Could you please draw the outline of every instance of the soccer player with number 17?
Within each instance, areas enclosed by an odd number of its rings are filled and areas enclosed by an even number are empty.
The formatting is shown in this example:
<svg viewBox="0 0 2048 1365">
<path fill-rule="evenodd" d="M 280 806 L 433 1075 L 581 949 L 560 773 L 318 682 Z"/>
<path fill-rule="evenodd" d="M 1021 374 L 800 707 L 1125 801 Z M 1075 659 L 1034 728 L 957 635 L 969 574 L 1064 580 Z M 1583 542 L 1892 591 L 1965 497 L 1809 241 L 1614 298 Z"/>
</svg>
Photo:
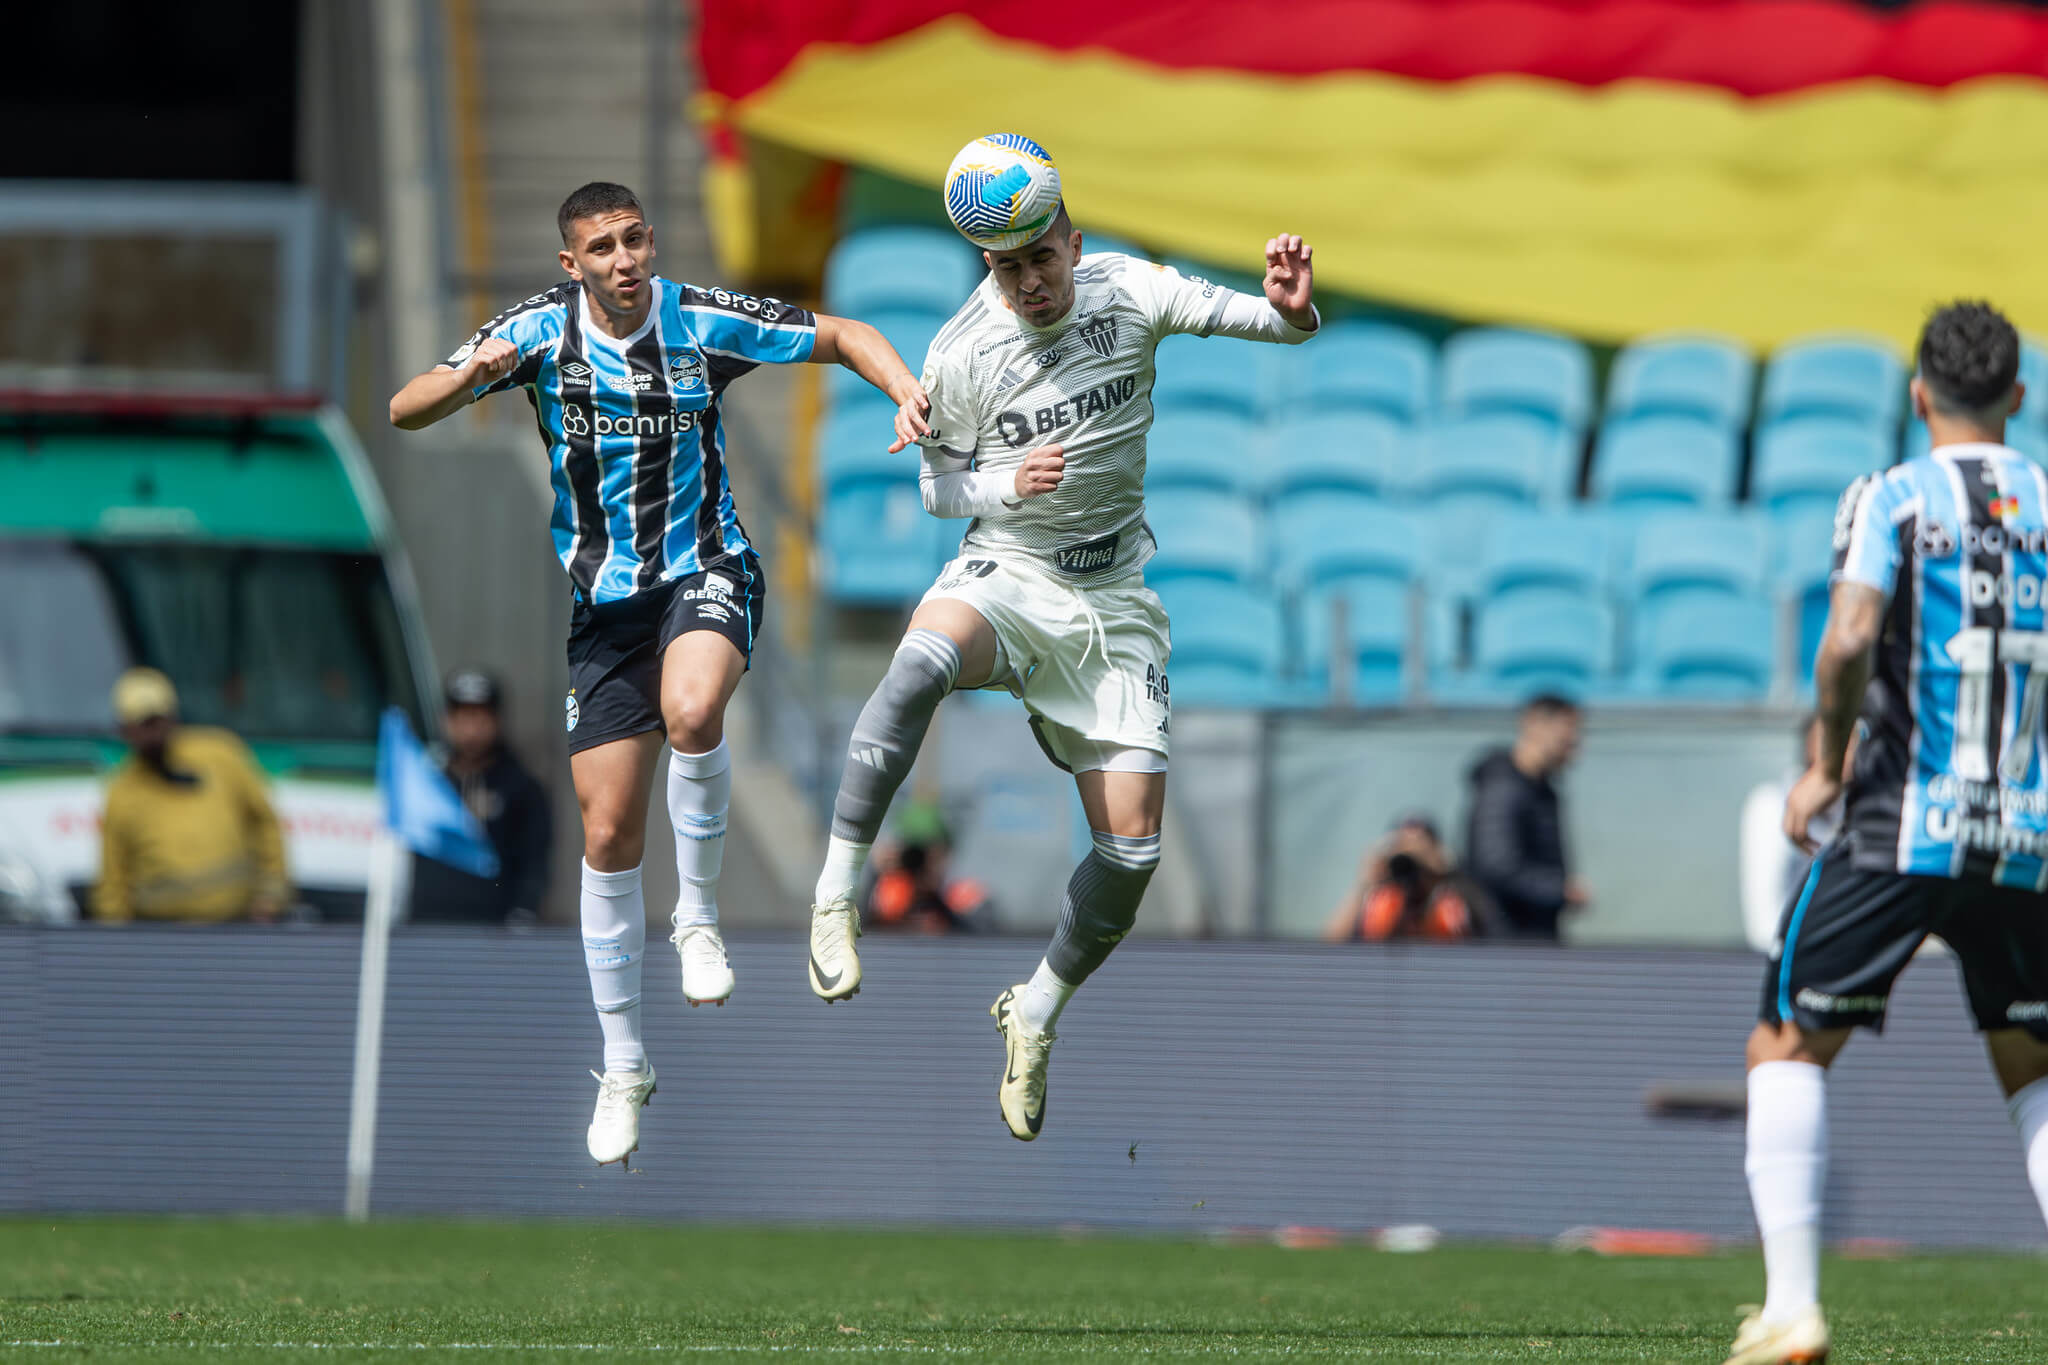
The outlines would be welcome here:
<svg viewBox="0 0 2048 1365">
<path fill-rule="evenodd" d="M 1013 1136 L 1029 1142 L 1041 1131 L 1053 1027 L 1065 1003 L 1129 930 L 1159 856 L 1168 748 L 1168 620 L 1142 573 L 1156 546 L 1144 516 L 1143 477 L 1157 343 L 1175 332 L 1298 344 L 1317 331 L 1308 244 L 1284 234 L 1265 243 L 1264 298 L 1251 297 L 1120 254 L 1087 255 L 1063 205 L 1059 173 L 1042 146 L 1009 133 L 969 143 L 946 174 L 946 208 L 956 228 L 981 249 L 990 274 L 933 342 L 923 376 L 932 403 L 921 478 L 925 508 L 942 517 L 971 518 L 959 554 L 921 601 L 887 671 L 855 723 L 813 911 L 809 972 L 813 991 L 829 1002 L 850 997 L 861 985 L 854 889 L 892 797 L 910 769 L 937 705 L 953 688 L 1003 687 L 1022 699 L 1046 756 L 1074 775 L 1095 845 L 1072 875 L 1049 951 L 1029 980 L 1003 991 L 991 1010 L 1007 1048 L 998 1106 Z"/>
</svg>

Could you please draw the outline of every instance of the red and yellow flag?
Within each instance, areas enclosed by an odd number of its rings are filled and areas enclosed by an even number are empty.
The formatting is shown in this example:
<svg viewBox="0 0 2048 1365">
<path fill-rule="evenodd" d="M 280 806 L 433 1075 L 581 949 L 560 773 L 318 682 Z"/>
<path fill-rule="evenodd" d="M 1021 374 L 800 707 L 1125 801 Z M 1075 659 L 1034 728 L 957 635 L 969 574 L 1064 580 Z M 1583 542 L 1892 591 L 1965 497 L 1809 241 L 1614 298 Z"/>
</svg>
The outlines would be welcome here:
<svg viewBox="0 0 2048 1365">
<path fill-rule="evenodd" d="M 1610 340 L 1675 328 L 1718 330 L 1766 347 L 1806 332 L 1855 328 L 1910 342 L 1929 303 L 1957 296 L 1991 297 L 2024 324 L 2048 325 L 2048 15 L 2004 4 L 1958 0 L 1882 10 L 1843 0 L 1107 0 L 1061 6 L 1005 0 L 725 0 L 703 8 L 704 115 L 723 149 L 720 233 L 735 260 L 758 259 L 798 209 L 819 207 L 816 177 L 773 191 L 750 172 L 754 160 L 794 156 L 861 165 L 934 186 L 962 142 L 993 130 L 1027 131 L 1059 160 L 1076 220 L 1167 252 L 1251 268 L 1267 235 L 1297 230 L 1316 244 L 1319 279 L 1338 288 L 1453 317 L 1543 325 Z"/>
</svg>

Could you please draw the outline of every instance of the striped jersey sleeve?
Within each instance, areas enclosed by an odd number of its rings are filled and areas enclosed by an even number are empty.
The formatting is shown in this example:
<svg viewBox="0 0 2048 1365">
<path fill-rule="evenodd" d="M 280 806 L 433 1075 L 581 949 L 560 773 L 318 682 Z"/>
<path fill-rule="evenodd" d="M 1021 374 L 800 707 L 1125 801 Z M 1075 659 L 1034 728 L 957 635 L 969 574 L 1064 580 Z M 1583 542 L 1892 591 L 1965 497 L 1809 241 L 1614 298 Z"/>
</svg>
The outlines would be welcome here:
<svg viewBox="0 0 2048 1365">
<path fill-rule="evenodd" d="M 568 291 L 559 286 L 528 298 L 484 324 L 441 364 L 443 368 L 460 369 L 485 340 L 496 338 L 511 342 L 519 350 L 520 360 L 514 368 L 491 383 L 472 387 L 472 399 L 536 383 L 545 359 L 561 339 L 568 302 Z"/>
<path fill-rule="evenodd" d="M 729 379 L 763 364 L 799 363 L 811 359 L 817 332 L 815 316 L 806 309 L 772 298 L 760 298 L 727 290 L 684 285 L 678 306 L 700 349 L 712 357 L 721 378 Z"/>
<path fill-rule="evenodd" d="M 1910 485 L 1905 479 L 1870 473 L 1860 478 L 1845 491 L 1838 505 L 1834 529 L 1834 567 L 1830 583 L 1851 582 L 1872 588 L 1891 598 L 1903 560 L 1897 527 L 1910 513 Z"/>
</svg>

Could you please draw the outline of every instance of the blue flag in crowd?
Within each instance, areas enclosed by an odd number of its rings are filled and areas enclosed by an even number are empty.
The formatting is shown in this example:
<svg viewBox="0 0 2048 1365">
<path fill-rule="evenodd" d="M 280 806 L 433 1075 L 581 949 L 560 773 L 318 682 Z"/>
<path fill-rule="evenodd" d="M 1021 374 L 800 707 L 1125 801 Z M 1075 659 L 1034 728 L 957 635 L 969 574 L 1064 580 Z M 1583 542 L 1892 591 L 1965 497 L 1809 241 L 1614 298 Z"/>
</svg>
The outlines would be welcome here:
<svg viewBox="0 0 2048 1365">
<path fill-rule="evenodd" d="M 402 710 L 392 706 L 383 714 L 377 760 L 377 784 L 382 799 L 385 824 L 406 847 L 419 854 L 483 878 L 496 878 L 500 862 L 477 820 L 444 774 L 429 759 Z"/>
</svg>

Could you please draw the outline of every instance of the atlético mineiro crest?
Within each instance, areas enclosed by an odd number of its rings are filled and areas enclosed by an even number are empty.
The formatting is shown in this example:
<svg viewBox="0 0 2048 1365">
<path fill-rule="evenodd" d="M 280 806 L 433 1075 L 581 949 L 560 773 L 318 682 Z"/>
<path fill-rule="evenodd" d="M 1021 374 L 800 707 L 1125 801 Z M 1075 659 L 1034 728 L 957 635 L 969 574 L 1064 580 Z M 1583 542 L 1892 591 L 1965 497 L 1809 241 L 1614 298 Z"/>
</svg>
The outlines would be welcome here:
<svg viewBox="0 0 2048 1365">
<path fill-rule="evenodd" d="M 1112 357 L 1116 344 L 1115 319 L 1111 316 L 1101 315 L 1086 323 L 1078 332 L 1079 339 L 1092 351 L 1106 359 Z"/>
</svg>

